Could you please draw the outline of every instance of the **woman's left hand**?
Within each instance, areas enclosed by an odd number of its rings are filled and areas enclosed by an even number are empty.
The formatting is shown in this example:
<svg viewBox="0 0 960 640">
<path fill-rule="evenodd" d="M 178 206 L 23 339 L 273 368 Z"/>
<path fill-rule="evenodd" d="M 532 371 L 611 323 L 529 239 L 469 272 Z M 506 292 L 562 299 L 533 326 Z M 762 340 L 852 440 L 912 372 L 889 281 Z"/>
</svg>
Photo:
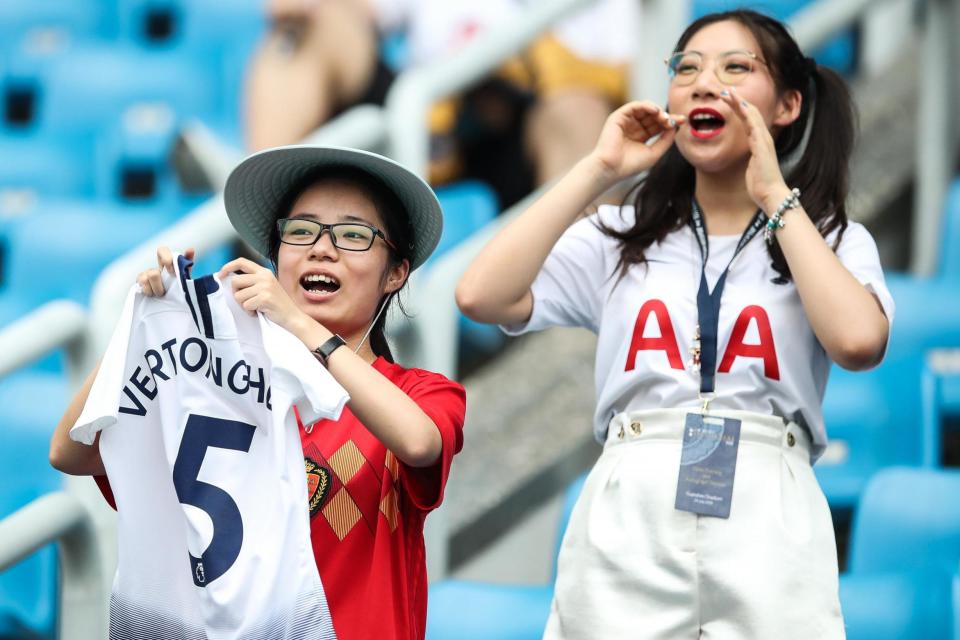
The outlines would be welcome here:
<svg viewBox="0 0 960 640">
<path fill-rule="evenodd" d="M 259 311 L 276 324 L 290 331 L 298 320 L 302 320 L 305 315 L 282 288 L 272 271 L 246 258 L 237 258 L 224 265 L 216 276 L 221 280 L 233 272 L 232 286 L 236 300 L 244 309 L 252 314 Z"/>
<path fill-rule="evenodd" d="M 753 201 L 768 215 L 773 214 L 790 191 L 786 184 L 780 169 L 774 140 L 759 110 L 753 105 L 742 98 L 731 87 L 720 93 L 721 97 L 739 117 L 747 132 L 751 155 L 745 174 L 746 187 Z"/>
</svg>

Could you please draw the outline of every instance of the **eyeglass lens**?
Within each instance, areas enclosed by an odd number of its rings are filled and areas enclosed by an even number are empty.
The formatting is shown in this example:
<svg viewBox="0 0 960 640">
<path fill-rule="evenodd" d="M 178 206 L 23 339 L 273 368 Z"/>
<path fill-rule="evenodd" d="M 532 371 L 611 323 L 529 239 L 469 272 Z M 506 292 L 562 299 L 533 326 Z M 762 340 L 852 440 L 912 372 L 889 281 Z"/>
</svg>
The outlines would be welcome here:
<svg viewBox="0 0 960 640">
<path fill-rule="evenodd" d="M 314 243 L 325 228 L 329 230 L 334 245 L 339 248 L 347 250 L 360 251 L 368 250 L 373 244 L 376 234 L 374 229 L 363 224 L 341 223 L 326 225 L 307 219 L 286 219 L 281 222 L 281 239 L 284 243 L 302 245 L 309 245 Z"/>
<path fill-rule="evenodd" d="M 748 51 L 732 51 L 718 55 L 714 64 L 714 71 L 718 79 L 723 83 L 729 85 L 735 85 L 741 83 L 749 73 L 753 71 L 756 65 L 756 58 Z M 698 52 L 679 52 L 672 55 L 668 60 L 668 72 L 673 83 L 680 85 L 692 84 L 700 74 L 705 64 L 705 56 Z"/>
</svg>

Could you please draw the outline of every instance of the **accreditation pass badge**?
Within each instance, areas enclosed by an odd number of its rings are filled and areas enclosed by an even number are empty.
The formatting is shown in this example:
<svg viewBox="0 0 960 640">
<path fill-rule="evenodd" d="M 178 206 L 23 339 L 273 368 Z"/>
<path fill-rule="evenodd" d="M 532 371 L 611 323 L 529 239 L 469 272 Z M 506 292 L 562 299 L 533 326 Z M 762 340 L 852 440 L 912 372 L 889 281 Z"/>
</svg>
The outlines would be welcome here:
<svg viewBox="0 0 960 640">
<path fill-rule="evenodd" d="M 713 517 L 728 518 L 730 511 L 741 424 L 739 420 L 692 413 L 686 415 L 680 467 L 675 505 L 676 509 Z"/>
</svg>

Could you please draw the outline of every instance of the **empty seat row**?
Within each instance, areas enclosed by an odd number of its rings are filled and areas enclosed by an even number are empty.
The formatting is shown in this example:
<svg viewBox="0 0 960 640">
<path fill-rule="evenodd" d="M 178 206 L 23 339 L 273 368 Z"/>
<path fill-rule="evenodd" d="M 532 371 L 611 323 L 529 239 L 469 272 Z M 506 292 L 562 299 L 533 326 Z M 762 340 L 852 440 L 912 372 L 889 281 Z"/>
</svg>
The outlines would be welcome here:
<svg viewBox="0 0 960 640">
<path fill-rule="evenodd" d="M 239 38 L 255 40 L 264 26 L 265 2 L 260 0 L 6 0 L 0 6 L 0 42 L 15 46 L 22 44 L 24 39 L 45 33 L 71 40 L 96 39 L 126 42 L 144 47 L 204 47 L 235 41 Z"/>
</svg>

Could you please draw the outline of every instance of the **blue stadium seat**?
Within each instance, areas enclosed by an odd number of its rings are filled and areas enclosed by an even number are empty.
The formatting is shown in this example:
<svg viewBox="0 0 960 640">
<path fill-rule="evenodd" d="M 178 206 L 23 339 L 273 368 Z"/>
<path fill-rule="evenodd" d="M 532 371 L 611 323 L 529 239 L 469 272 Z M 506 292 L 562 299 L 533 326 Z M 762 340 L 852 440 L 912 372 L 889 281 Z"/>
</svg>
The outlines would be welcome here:
<svg viewBox="0 0 960 640">
<path fill-rule="evenodd" d="M 501 640 L 539 640 L 542 636 L 550 610 L 553 589 L 551 585 L 502 585 L 454 580 L 445 580 L 431 587 L 428 601 L 427 640 L 486 640 L 494 638 Z"/>
<path fill-rule="evenodd" d="M 37 130 L 38 126 L 41 93 L 43 89 L 43 78 L 55 62 L 69 53 L 74 43 L 61 32 L 54 30 L 53 32 L 39 31 L 24 39 L 22 44 L 8 48 L 3 55 L 3 66 L 0 70 L 0 86 L 2 102 L 2 131 L 9 134 L 32 134 Z"/>
<path fill-rule="evenodd" d="M 782 21 L 787 20 L 800 10 L 812 3 L 812 0 L 767 0 L 760 2 L 745 3 L 741 0 L 692 0 L 692 14 L 695 19 L 709 13 L 748 7 Z M 857 59 L 856 42 L 852 32 L 848 32 L 832 40 L 824 46 L 812 52 L 804 52 L 815 58 L 818 63 L 828 66 L 843 74 L 850 74 L 855 70 Z"/>
<path fill-rule="evenodd" d="M 97 140 L 94 161 L 96 176 L 96 196 L 126 202 L 168 206 L 175 209 L 196 200 L 196 194 L 188 195 L 182 191 L 175 175 L 170 159 L 178 131 L 179 120 L 169 105 L 146 103 L 129 108 L 122 123 L 102 129 Z"/>
<path fill-rule="evenodd" d="M 960 285 L 960 178 L 953 181 L 947 192 L 944 205 L 944 223 L 942 235 L 938 268 L 935 277 L 945 281 Z"/>
<path fill-rule="evenodd" d="M 870 476 L 883 467 L 893 465 L 920 465 L 924 463 L 925 437 L 920 418 L 922 414 L 921 383 L 927 350 L 940 347 L 960 347 L 960 188 L 960 180 L 956 180 L 948 192 L 945 204 L 939 263 L 933 276 L 926 278 L 894 273 L 886 274 L 887 283 L 897 307 L 894 324 L 885 361 L 881 366 L 868 372 L 850 373 L 835 367 L 831 374 L 824 401 L 824 415 L 832 451 L 841 451 L 846 457 L 832 461 L 828 455 L 814 468 L 830 504 L 835 509 L 852 509 Z M 950 381 L 941 388 L 941 401 L 945 407 L 960 407 L 960 384 Z M 932 300 L 936 305 L 936 313 L 929 312 Z"/>
<path fill-rule="evenodd" d="M 58 57 L 40 75 L 41 90 L 38 99 L 39 126 L 50 132 L 98 131 L 100 127 L 124 121 L 131 107 L 144 104 L 165 105 L 178 117 L 210 117 L 218 112 L 220 98 L 216 90 L 215 78 L 201 68 L 189 56 L 177 56 L 130 47 L 92 46 L 73 47 L 68 55 Z"/>
<path fill-rule="evenodd" d="M 0 227 L 0 330 L 51 299 L 66 298 L 84 304 L 88 302 L 93 285 L 105 267 L 114 260 L 163 230 L 176 221 L 183 208 L 171 210 L 166 206 L 129 206 L 62 199 L 40 198 Z M 195 269 L 199 275 L 214 272 L 235 256 L 232 247 L 228 244 L 199 254 Z M 61 373 L 65 369 L 64 354 L 59 350 L 35 363 L 30 369 Z M 154 265 L 146 263 L 144 269 Z"/>
<path fill-rule="evenodd" d="M 554 585 L 503 585 L 460 580 L 445 580 L 431 586 L 428 601 L 427 640 L 540 640 L 550 611 Z M 558 551 L 574 505 L 582 489 L 585 476 L 579 476 L 565 491 L 556 541 Z M 556 559 L 554 565 L 554 580 L 556 576 Z"/>
<path fill-rule="evenodd" d="M 21 44 L 24 37 L 37 30 L 61 30 L 67 38 L 110 37 L 115 31 L 115 23 L 110 8 L 110 4 L 99 0 L 4 0 L 0 5 L 0 44 L 4 48 Z"/>
<path fill-rule="evenodd" d="M 266 4 L 263 0 L 233 0 L 226 2 L 219 0 L 117 0 L 121 38 L 146 47 L 196 47 L 213 49 L 228 44 L 241 43 L 252 44 L 259 38 L 267 23 Z"/>
<path fill-rule="evenodd" d="M 832 450 L 844 446 L 848 457 L 830 465 L 829 455 L 814 468 L 832 508 L 848 509 L 854 506 L 860 492 L 873 473 L 888 465 L 922 465 L 924 453 L 924 436 L 921 426 L 921 380 L 926 351 L 938 347 L 960 347 L 960 287 L 935 281 L 923 284 L 903 278 L 889 278 L 888 285 L 898 306 L 885 361 L 879 368 L 866 372 L 852 373 L 833 368 L 824 401 L 824 415 Z M 929 313 L 929 302 L 937 299 L 937 313 Z"/>
<path fill-rule="evenodd" d="M 410 57 L 409 39 L 407 34 L 401 31 L 384 34 L 382 42 L 380 56 L 385 65 L 396 73 L 399 73 L 408 66 Z"/>
<path fill-rule="evenodd" d="M 849 372 L 834 366 L 827 387 L 823 408 L 830 444 L 824 458 L 815 465 L 814 470 L 831 507 L 835 509 L 852 509 L 872 474 L 878 469 L 898 461 L 908 464 L 919 463 L 921 446 L 919 433 L 914 444 L 908 443 L 907 451 L 902 450 L 900 439 L 911 434 L 909 429 L 893 429 L 893 402 L 885 395 L 891 384 L 886 382 L 888 367 L 868 372 Z"/>
<path fill-rule="evenodd" d="M 4 446 L 0 448 L 0 484 L 4 489 L 0 494 L 0 518 L 5 517 L 43 494 L 59 489 L 63 477 L 48 464 L 49 439 L 67 401 L 67 390 L 63 375 L 23 372 L 0 379 L 0 413 L 3 422 Z M 53 638 L 56 608 L 57 572 L 55 546 L 49 545 L 0 574 L 0 638 Z"/>
<path fill-rule="evenodd" d="M 163 209 L 110 206 L 96 203 L 49 199 L 40 201 L 36 213 L 11 220 L 7 230 L 7 250 L 3 267 L 5 292 L 19 296 L 30 307 L 57 298 L 67 298 L 83 303 L 87 301 L 92 285 L 101 271 L 109 262 L 163 229 L 171 222 L 171 215 Z"/>
<path fill-rule="evenodd" d="M 890 468 L 876 473 L 865 490 L 855 518 L 851 542 L 850 572 L 841 577 L 841 600 L 850 640 L 900 640 L 949 638 L 953 630 L 955 612 L 952 603 L 954 578 L 960 565 L 960 501 L 955 499 L 960 492 L 960 472 L 926 469 Z"/>
<path fill-rule="evenodd" d="M 58 178 L 45 175 L 50 169 L 33 172 L 0 166 L 0 179 L 8 172 L 12 180 L 23 183 L 32 174 L 41 194 L 77 197 L 101 197 L 177 205 L 182 200 L 190 201 L 181 192 L 168 159 L 176 133 L 184 119 L 197 118 L 217 121 L 225 100 L 215 83 L 220 78 L 188 56 L 101 43 L 73 45 L 48 56 L 18 55 L 3 83 L 3 99 L 7 107 L 4 129 L 12 139 L 9 144 L 36 145 L 27 157 L 39 156 L 34 164 L 49 155 L 60 169 Z M 234 96 L 230 112 L 239 109 Z"/>
<path fill-rule="evenodd" d="M 31 191 L 38 195 L 70 197 L 91 197 L 94 193 L 94 175 L 88 157 L 67 145 L 59 145 L 54 140 L 46 143 L 21 137 L 0 136 L 0 197 L 12 191 Z"/>
<path fill-rule="evenodd" d="M 467 180 L 436 188 L 436 193 L 444 213 L 444 223 L 443 234 L 437 247 L 428 263 L 465 240 L 495 219 L 499 212 L 499 206 L 495 192 L 484 182 L 473 180 Z"/>
<path fill-rule="evenodd" d="M 946 571 L 935 571 L 930 573 L 918 572 L 843 575 L 840 584 L 840 596 L 846 627 L 848 640 L 929 640 L 933 638 L 948 638 L 955 609 L 951 599 L 951 577 Z"/>
<path fill-rule="evenodd" d="M 427 263 L 428 267 L 439 256 L 467 239 L 492 221 L 499 213 L 499 204 L 493 189 L 483 182 L 474 180 L 466 180 L 460 182 L 437 188 L 436 192 L 444 213 L 444 227 L 442 236 L 436 250 Z M 466 348 L 488 353 L 500 346 L 504 340 L 504 335 L 496 326 L 477 323 L 461 315 L 460 330 Z"/>
<path fill-rule="evenodd" d="M 219 0 L 119 0 L 120 29 L 124 38 L 135 45 L 152 51 L 184 56 L 209 75 L 219 101 L 216 112 L 205 115 L 204 122 L 226 140 L 238 142 L 242 140 L 240 119 L 244 76 L 248 61 L 267 24 L 264 0 L 234 0 L 230 2 Z"/>
<path fill-rule="evenodd" d="M 888 571 L 909 571 L 929 569 L 945 569 L 955 572 L 960 566 L 960 499 L 960 471 L 953 470 L 894 467 L 880 472 L 872 479 L 864 493 L 852 530 L 850 560 L 850 573 L 862 573 Z"/>
<path fill-rule="evenodd" d="M 162 204 L 175 209 L 198 201 L 198 197 L 210 194 L 183 193 L 169 160 L 177 134 L 179 120 L 168 104 L 147 102 L 130 106 L 119 120 L 97 127 L 96 131 L 76 129 L 63 135 L 41 129 L 29 134 L 0 135 L 0 199 L 9 191 L 30 190 L 43 197 L 81 198 L 90 199 L 100 198 L 124 202 Z"/>
</svg>

